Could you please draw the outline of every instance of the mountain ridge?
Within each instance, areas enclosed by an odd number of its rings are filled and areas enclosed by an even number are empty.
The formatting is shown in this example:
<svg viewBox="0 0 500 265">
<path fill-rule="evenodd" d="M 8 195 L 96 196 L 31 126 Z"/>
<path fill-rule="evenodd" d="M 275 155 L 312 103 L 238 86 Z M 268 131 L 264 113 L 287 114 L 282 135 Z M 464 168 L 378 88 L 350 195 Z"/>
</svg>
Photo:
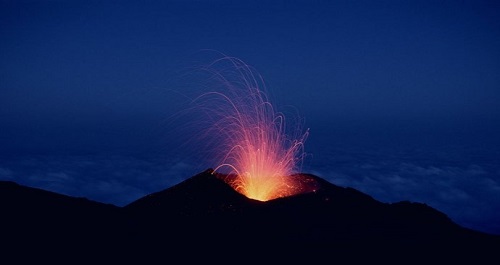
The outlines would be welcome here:
<svg viewBox="0 0 500 265">
<path fill-rule="evenodd" d="M 447 215 L 423 203 L 404 201 L 393 203 L 383 203 L 364 193 L 349 187 L 340 187 L 312 174 L 297 174 L 291 177 L 299 178 L 308 183 L 314 180 L 316 187 L 313 191 L 263 202 L 247 198 L 233 189 L 223 181 L 223 175 L 215 174 L 210 168 L 173 186 L 145 196 L 122 207 L 59 194 L 6 181 L 0 181 L 0 211 L 3 216 L 0 227 L 5 230 L 4 238 L 13 250 L 56 248 L 79 254 L 82 249 L 89 253 L 103 253 L 114 257 L 134 253 L 148 253 L 152 255 L 151 251 L 172 244 L 180 248 L 184 246 L 209 248 L 214 246 L 214 242 L 227 242 L 227 248 L 250 245 L 257 241 L 261 246 L 301 246 L 302 251 L 315 251 L 337 249 L 367 251 L 394 249 L 410 254 L 430 253 L 447 246 L 456 253 L 470 257 L 487 257 L 491 252 L 487 250 L 500 246 L 500 236 L 487 234 L 462 227 L 453 222 Z M 46 238 L 54 238 L 56 243 L 47 244 Z"/>
</svg>

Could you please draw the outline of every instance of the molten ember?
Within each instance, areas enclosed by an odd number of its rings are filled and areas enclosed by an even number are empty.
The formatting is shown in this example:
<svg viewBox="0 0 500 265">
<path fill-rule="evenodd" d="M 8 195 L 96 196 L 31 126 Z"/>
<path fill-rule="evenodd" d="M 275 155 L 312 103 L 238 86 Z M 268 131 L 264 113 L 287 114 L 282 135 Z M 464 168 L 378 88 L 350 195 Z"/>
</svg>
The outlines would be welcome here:
<svg viewBox="0 0 500 265">
<path fill-rule="evenodd" d="M 249 198 L 264 201 L 296 194 L 304 192 L 302 185 L 293 175 L 299 168 L 304 156 L 303 146 L 309 132 L 302 133 L 299 126 L 293 127 L 293 135 L 286 134 L 287 125 L 284 114 L 276 111 L 264 92 L 265 86 L 261 77 L 246 64 L 237 58 L 225 57 L 216 61 L 204 69 L 210 73 L 210 79 L 219 89 L 206 93 L 195 99 L 195 103 L 202 109 L 210 123 L 207 136 L 214 137 L 218 139 L 213 151 L 217 153 L 218 165 L 213 171 L 226 173 L 222 179 L 236 190 Z"/>
</svg>

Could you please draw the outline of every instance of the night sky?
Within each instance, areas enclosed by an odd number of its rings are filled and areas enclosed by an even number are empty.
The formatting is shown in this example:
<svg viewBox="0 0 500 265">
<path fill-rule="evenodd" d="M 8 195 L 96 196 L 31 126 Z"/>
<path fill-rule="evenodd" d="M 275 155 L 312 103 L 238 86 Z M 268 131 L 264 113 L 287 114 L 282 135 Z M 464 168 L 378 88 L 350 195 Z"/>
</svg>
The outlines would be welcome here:
<svg viewBox="0 0 500 265">
<path fill-rule="evenodd" d="M 315 174 L 337 185 L 356 188 L 383 202 L 407 200 L 425 203 L 443 212 L 460 225 L 489 233 L 500 233 L 500 1 L 175 1 L 0 1 L 0 180 L 8 180 L 65 194 L 123 206 L 149 193 L 167 188 L 214 165 L 204 158 L 203 145 L 187 145 L 184 140 L 191 134 L 178 129 L 197 122 L 192 116 L 176 116 L 188 106 L 188 98 L 211 90 L 203 80 L 192 74 L 194 69 L 224 54 L 237 57 L 256 69 L 264 80 L 275 109 L 296 111 L 310 133 L 305 145 L 306 156 L 301 171 Z"/>
</svg>

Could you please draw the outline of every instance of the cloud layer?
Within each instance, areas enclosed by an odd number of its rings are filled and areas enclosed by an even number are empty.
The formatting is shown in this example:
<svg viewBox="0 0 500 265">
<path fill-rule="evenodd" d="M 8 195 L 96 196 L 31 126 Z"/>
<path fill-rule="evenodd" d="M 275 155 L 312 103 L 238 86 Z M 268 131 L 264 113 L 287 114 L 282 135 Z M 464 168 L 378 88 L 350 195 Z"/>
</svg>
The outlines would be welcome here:
<svg viewBox="0 0 500 265">
<path fill-rule="evenodd" d="M 83 197 L 93 200 L 123 206 L 145 195 L 174 185 L 196 173 L 197 166 L 190 164 L 186 161 L 178 160 L 173 161 L 163 157 L 111 156 L 94 155 L 90 156 L 20 156 L 0 159 L 0 180 L 11 180 L 25 185 L 44 189 L 72 196 Z"/>
<path fill-rule="evenodd" d="M 302 171 L 314 174 L 340 186 L 355 188 L 383 202 L 395 202 L 405 200 L 425 203 L 448 215 L 451 219 L 463 226 L 490 233 L 500 234 L 500 166 L 495 159 L 495 154 L 486 154 L 468 149 L 452 148 L 435 150 L 426 148 L 395 148 L 378 146 L 358 148 L 354 145 L 336 144 L 325 146 L 312 143 L 311 154 L 304 162 Z M 170 156 L 80 155 L 52 155 L 0 157 L 0 180 L 11 180 L 26 185 L 78 197 L 86 197 L 92 200 L 123 206 L 143 196 L 172 186 L 206 169 L 198 159 L 188 159 L 193 156 L 178 154 L 178 157 Z"/>
<path fill-rule="evenodd" d="M 343 146 L 335 148 L 322 148 L 322 153 L 313 156 L 303 170 L 318 175 L 339 186 L 352 187 L 368 194 L 378 200 L 385 202 L 394 202 L 406 200 L 424 203 L 446 214 L 453 220 L 463 226 L 490 233 L 500 234 L 500 178 L 500 166 L 494 156 L 485 156 L 471 155 L 470 150 L 442 149 L 438 152 L 423 149 L 385 149 L 381 148 L 361 149 Z"/>
</svg>

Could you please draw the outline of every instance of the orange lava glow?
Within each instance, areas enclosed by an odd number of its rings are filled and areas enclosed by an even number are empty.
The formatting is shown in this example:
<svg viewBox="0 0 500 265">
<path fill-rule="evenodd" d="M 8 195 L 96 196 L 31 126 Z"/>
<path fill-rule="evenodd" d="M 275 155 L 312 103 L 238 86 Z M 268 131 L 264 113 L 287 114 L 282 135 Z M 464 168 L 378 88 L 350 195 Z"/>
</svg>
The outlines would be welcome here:
<svg viewBox="0 0 500 265">
<path fill-rule="evenodd" d="M 220 90 L 215 90 L 198 97 L 195 101 L 204 111 L 212 122 L 209 131 L 209 135 L 218 139 L 215 151 L 219 161 L 214 171 L 220 171 L 227 174 L 225 181 L 237 191 L 250 198 L 262 201 L 293 195 L 302 192 L 300 186 L 295 179 L 290 176 L 298 170 L 302 162 L 304 154 L 303 145 L 308 135 L 308 131 L 302 133 L 299 126 L 292 127 L 293 136 L 286 134 L 287 125 L 283 113 L 276 112 L 264 92 L 265 87 L 261 77 L 247 65 L 237 58 L 223 57 L 205 69 L 210 72 L 212 80 L 216 80 Z"/>
<path fill-rule="evenodd" d="M 249 198 L 261 201 L 266 201 L 278 198 L 290 196 L 303 193 L 314 192 L 319 189 L 319 183 L 314 179 L 306 175 L 295 174 L 284 177 L 257 179 L 257 181 L 252 177 L 242 177 L 235 175 L 224 175 L 218 174 L 217 176 L 236 190 Z M 254 181 L 253 183 L 243 182 L 245 181 Z"/>
</svg>

